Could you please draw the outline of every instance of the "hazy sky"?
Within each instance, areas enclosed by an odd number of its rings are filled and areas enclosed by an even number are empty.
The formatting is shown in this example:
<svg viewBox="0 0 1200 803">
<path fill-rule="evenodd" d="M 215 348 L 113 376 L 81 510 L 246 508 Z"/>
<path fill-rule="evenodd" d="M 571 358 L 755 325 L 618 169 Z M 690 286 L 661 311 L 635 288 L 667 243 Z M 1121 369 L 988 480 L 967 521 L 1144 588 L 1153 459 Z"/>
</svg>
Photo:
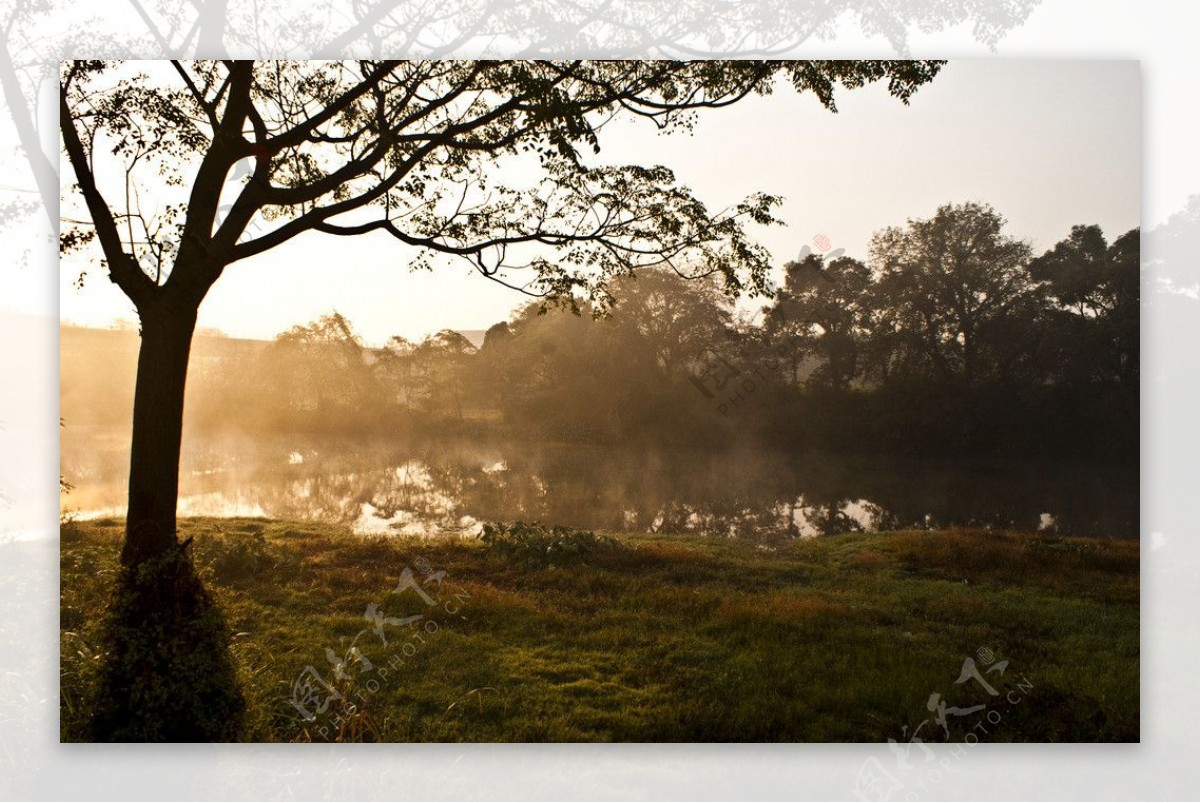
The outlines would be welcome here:
<svg viewBox="0 0 1200 803">
<path fill-rule="evenodd" d="M 780 215 L 788 225 L 754 231 L 780 267 L 820 234 L 850 255 L 865 259 L 872 232 L 932 214 L 941 203 L 987 201 L 1009 220 L 1008 233 L 1029 240 L 1037 252 L 1055 244 L 1077 223 L 1098 223 L 1111 239 L 1140 223 L 1140 75 L 1138 62 L 954 60 L 905 107 L 878 85 L 839 94 L 839 114 L 828 113 L 811 95 L 799 96 L 789 88 L 700 115 L 695 132 L 661 135 L 645 120 L 607 128 L 601 141 L 603 161 L 666 165 L 712 209 L 727 206 L 758 190 L 785 197 Z M 350 238 L 307 233 L 270 252 L 229 266 L 202 304 L 199 324 L 239 336 L 266 338 L 335 309 L 347 316 L 369 344 L 381 344 L 394 333 L 415 339 L 444 328 L 480 330 L 506 317 L 528 298 L 474 274 L 464 263 L 450 262 L 434 273 L 412 273 L 406 268 L 415 253 L 384 234 Z M 97 326 L 135 317 L 130 303 L 94 266 L 82 291 L 73 286 L 82 263 L 67 261 L 60 277 L 61 318 Z"/>
</svg>

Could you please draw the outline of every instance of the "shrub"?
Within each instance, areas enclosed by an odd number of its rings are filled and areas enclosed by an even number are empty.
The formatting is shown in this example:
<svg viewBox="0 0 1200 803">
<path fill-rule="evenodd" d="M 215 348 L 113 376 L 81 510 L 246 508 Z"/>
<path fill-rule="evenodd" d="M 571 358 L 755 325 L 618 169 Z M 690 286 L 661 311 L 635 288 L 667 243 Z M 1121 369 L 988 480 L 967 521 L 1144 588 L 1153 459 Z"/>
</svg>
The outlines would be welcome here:
<svg viewBox="0 0 1200 803">
<path fill-rule="evenodd" d="M 577 530 L 561 526 L 550 527 L 537 523 L 516 522 L 510 525 L 501 523 L 485 524 L 480 539 L 492 552 L 527 566 L 544 567 L 572 562 L 587 562 L 587 557 L 602 553 L 610 553 L 623 548 L 616 539 L 589 531 Z"/>
<path fill-rule="evenodd" d="M 77 518 L 78 511 L 71 509 L 60 512 L 60 542 L 65 543 L 72 543 L 80 541 L 82 538 L 83 529 Z"/>
<path fill-rule="evenodd" d="M 272 563 L 265 536 L 261 531 L 226 533 L 215 533 L 198 538 L 195 543 L 196 560 L 199 565 L 208 569 L 215 581 L 225 584 L 249 578 L 271 567 Z"/>
<path fill-rule="evenodd" d="M 219 609 L 195 572 L 184 547 L 175 547 L 160 557 L 143 562 L 135 569 L 123 569 L 100 631 L 98 652 L 104 656 L 88 708 L 92 713 L 87 741 L 158 742 L 232 741 L 238 737 L 246 707 L 228 647 L 231 637 Z"/>
</svg>

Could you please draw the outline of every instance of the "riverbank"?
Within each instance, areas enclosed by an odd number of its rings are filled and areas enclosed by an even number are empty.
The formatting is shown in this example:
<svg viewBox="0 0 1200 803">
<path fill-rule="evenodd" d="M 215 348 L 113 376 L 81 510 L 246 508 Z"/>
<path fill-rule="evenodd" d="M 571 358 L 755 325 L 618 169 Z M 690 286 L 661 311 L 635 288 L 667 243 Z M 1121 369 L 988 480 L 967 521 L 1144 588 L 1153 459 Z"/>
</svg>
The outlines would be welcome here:
<svg viewBox="0 0 1200 803">
<path fill-rule="evenodd" d="M 248 707 L 242 737 L 249 740 L 524 741 L 908 741 L 915 728 L 925 741 L 961 741 L 970 730 L 982 741 L 1137 741 L 1139 734 L 1139 544 L 1133 542 L 966 530 L 843 535 L 764 546 L 723 539 L 661 535 L 501 532 L 488 544 L 478 540 L 367 539 L 330 525 L 249 519 L 184 519 L 179 526 L 230 630 L 231 650 Z M 64 525 L 61 549 L 61 736 L 78 741 L 88 717 L 87 690 L 101 663 L 99 632 L 114 582 L 123 521 L 106 519 Z"/>
</svg>

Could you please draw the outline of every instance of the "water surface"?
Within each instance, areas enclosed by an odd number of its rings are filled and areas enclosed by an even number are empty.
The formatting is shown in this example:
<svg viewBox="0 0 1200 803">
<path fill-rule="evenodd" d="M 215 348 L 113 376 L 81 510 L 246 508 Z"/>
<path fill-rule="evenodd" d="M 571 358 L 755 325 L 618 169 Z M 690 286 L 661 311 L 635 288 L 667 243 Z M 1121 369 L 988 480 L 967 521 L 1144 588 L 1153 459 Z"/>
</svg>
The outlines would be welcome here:
<svg viewBox="0 0 1200 803">
<path fill-rule="evenodd" d="M 270 437 L 227 436 L 186 442 L 180 480 L 180 515 L 255 516 L 345 523 L 361 533 L 471 534 L 486 520 L 524 520 L 592 529 L 690 533 L 766 540 L 896 528 L 966 526 L 1056 531 L 1065 534 L 1120 538 L 1137 538 L 1138 480 L 1136 469 L 1110 466 L 948 460 L 829 454 L 792 456 L 752 450 L 708 451 L 445 440 L 416 443 Z M 62 505 L 83 518 L 124 514 L 128 434 L 84 428 L 65 429 L 62 438 L 62 471 L 74 488 Z"/>
</svg>

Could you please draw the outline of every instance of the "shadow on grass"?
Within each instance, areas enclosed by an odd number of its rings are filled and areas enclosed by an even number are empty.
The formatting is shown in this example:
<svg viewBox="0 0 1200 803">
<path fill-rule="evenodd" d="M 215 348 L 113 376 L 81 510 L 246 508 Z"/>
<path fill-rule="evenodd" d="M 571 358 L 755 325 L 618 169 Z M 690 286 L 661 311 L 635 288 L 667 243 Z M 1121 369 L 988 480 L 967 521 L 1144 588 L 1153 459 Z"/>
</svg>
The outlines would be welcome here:
<svg viewBox="0 0 1200 803">
<path fill-rule="evenodd" d="M 93 686 L 86 740 L 100 742 L 212 742 L 237 740 L 247 706 L 237 682 L 235 666 L 229 650 L 230 634 L 222 614 L 196 572 L 185 544 L 134 569 L 122 569 L 101 630 L 101 646 L 104 656 Z"/>
</svg>

